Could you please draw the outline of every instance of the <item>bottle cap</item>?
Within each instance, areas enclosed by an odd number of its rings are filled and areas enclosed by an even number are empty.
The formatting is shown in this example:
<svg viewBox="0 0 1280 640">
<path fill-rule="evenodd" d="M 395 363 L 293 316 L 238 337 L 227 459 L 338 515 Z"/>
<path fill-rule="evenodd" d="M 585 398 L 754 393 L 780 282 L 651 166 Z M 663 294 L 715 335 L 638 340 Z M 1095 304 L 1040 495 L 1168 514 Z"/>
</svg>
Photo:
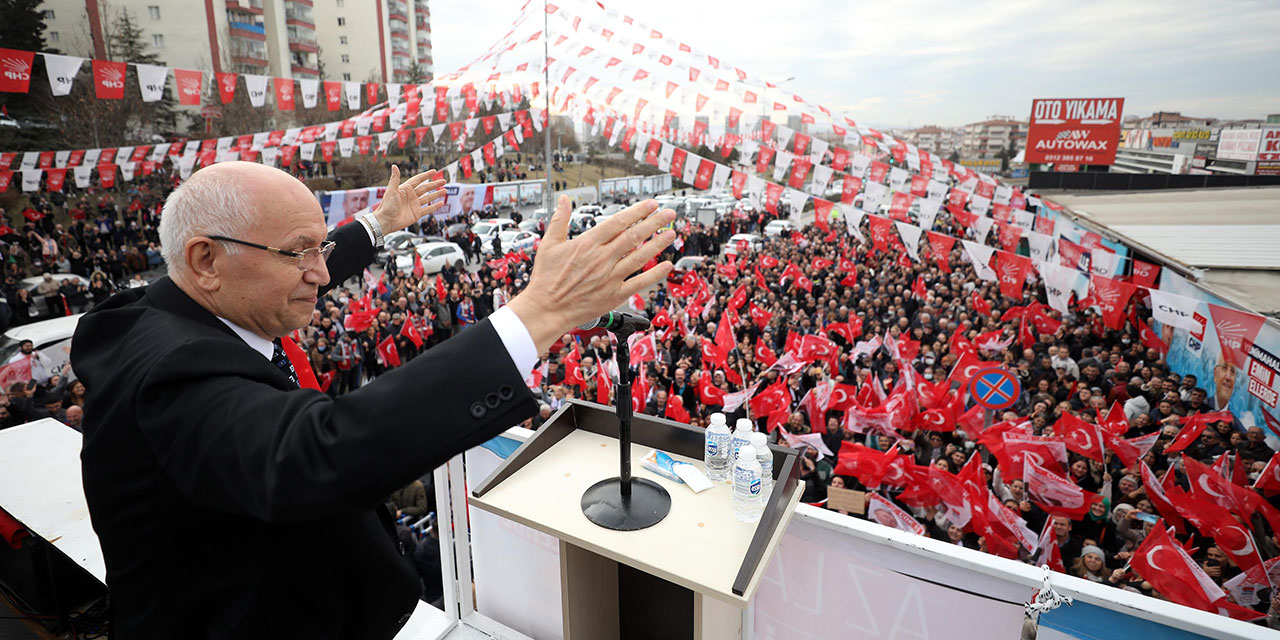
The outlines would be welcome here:
<svg viewBox="0 0 1280 640">
<path fill-rule="evenodd" d="M 736 428 L 741 430 L 748 431 L 754 431 L 754 423 L 750 419 L 746 418 L 738 418 L 736 422 Z"/>
<path fill-rule="evenodd" d="M 754 460 L 756 457 L 756 451 L 754 447 L 749 444 L 741 446 L 738 453 L 738 460 Z"/>
<path fill-rule="evenodd" d="M 711 424 L 727 424 L 726 417 L 721 413 L 717 412 L 711 414 L 710 419 Z"/>
<path fill-rule="evenodd" d="M 759 451 L 763 450 L 767 451 L 767 438 L 766 434 L 759 432 L 753 432 L 750 437 L 750 444 Z"/>
</svg>

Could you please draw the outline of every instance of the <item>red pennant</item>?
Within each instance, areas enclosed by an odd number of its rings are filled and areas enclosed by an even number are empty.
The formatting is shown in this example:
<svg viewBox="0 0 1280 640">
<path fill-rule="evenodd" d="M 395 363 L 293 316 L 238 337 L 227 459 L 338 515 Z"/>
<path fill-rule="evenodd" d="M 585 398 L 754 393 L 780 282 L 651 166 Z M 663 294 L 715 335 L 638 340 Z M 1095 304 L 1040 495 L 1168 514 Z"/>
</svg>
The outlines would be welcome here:
<svg viewBox="0 0 1280 640">
<path fill-rule="evenodd" d="M 116 62 L 93 59 L 92 64 L 96 97 L 100 99 L 123 99 L 127 66 L 125 62 Z"/>
<path fill-rule="evenodd" d="M 33 66 L 35 52 L 0 48 L 0 92 L 21 93 L 28 93 Z M 123 72 L 120 79 L 123 80 Z M 95 69 L 97 61 L 95 60 Z"/>
<path fill-rule="evenodd" d="M 1237 367 L 1243 367 L 1247 361 L 1249 352 L 1265 320 L 1262 316 L 1257 315 L 1210 303 L 1209 306 L 1215 331 L 1217 335 L 1223 357 L 1227 362 Z"/>
</svg>

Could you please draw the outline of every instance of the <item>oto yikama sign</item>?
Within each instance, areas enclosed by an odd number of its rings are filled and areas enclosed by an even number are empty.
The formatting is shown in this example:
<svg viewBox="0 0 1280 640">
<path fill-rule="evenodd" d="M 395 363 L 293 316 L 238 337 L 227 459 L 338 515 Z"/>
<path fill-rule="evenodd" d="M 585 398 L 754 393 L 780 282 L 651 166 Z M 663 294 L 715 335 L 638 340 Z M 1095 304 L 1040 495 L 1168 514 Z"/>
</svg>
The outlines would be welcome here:
<svg viewBox="0 0 1280 640">
<path fill-rule="evenodd" d="M 1111 165 L 1114 161 L 1119 140 L 1124 98 L 1107 98 L 1103 99 L 1033 99 L 1032 113 L 1028 133 L 1025 159 L 1030 163 L 1064 163 L 1094 165 Z"/>
</svg>

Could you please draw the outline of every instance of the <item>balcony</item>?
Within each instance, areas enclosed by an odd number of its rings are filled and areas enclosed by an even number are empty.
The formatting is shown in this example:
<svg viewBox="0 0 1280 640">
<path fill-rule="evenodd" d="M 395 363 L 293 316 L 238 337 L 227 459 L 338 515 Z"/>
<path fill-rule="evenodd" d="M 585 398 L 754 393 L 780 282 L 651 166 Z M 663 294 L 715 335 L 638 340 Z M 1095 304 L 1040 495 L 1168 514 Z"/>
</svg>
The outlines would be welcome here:
<svg viewBox="0 0 1280 640">
<path fill-rule="evenodd" d="M 285 12 L 287 25 L 292 25 L 305 27 L 314 30 L 315 25 L 313 13 L 304 7 L 294 7 L 290 6 Z"/>
<path fill-rule="evenodd" d="M 292 63 L 291 68 L 292 73 L 296 75 L 302 75 L 316 77 L 318 78 L 320 74 L 320 70 L 316 68 L 312 68 Z"/>
<path fill-rule="evenodd" d="M 290 34 L 289 41 L 289 51 L 308 53 L 319 53 L 319 48 L 315 38 L 296 37 Z"/>
<path fill-rule="evenodd" d="M 229 12 L 236 12 L 254 15 L 263 15 L 263 10 L 261 0 L 252 0 L 246 4 L 242 4 L 237 0 L 226 0 L 226 7 Z"/>
<path fill-rule="evenodd" d="M 407 47 L 405 48 L 397 47 L 393 42 L 392 49 L 392 53 L 393 57 L 411 58 L 411 53 Z"/>
<path fill-rule="evenodd" d="M 233 63 L 239 64 L 252 67 L 259 67 L 264 68 L 268 67 L 269 63 L 264 54 L 258 54 L 237 55 L 232 57 Z"/>
<path fill-rule="evenodd" d="M 264 26 L 251 23 L 237 22 L 229 22 L 229 32 L 232 37 L 238 38 L 242 38 L 250 40 L 265 41 L 265 30 Z"/>
<path fill-rule="evenodd" d="M 399 29 L 391 29 L 390 32 L 391 37 L 404 40 L 408 40 L 409 35 L 407 30 Z"/>
<path fill-rule="evenodd" d="M 292 3 L 303 6 L 309 7 L 313 7 L 313 0 L 287 0 L 287 3 Z M 286 8 L 288 5 L 286 3 Z"/>
</svg>

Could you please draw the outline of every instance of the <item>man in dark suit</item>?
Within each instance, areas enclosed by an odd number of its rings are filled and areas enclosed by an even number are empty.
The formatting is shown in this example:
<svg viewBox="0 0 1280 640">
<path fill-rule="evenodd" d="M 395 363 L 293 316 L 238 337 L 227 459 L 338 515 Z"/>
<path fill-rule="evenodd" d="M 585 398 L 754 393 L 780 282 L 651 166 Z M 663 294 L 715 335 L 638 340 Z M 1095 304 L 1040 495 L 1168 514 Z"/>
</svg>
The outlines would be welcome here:
<svg viewBox="0 0 1280 640">
<path fill-rule="evenodd" d="M 566 241 L 569 202 L 562 198 L 537 256 L 528 288 L 496 314 L 356 391 L 335 398 L 300 386 L 278 339 L 307 324 L 319 295 L 367 266 L 383 236 L 439 209 L 442 183 L 429 171 L 401 183 L 396 167 L 379 208 L 327 236 L 323 212 L 309 190 L 290 175 L 263 165 L 233 161 L 202 169 L 169 196 L 160 229 L 169 277 L 117 295 L 81 319 L 73 343 L 73 365 L 89 391 L 84 421 L 83 478 L 92 521 L 102 545 L 114 610 L 112 638 L 391 638 L 408 618 L 420 591 L 417 577 L 393 545 L 394 530 L 374 510 L 388 494 L 445 461 L 526 419 L 538 409 L 522 378 L 556 339 L 574 325 L 618 306 L 630 296 L 667 276 L 670 263 L 631 276 L 675 238 L 671 233 L 653 234 L 675 217 L 649 201 L 618 214 L 594 234 Z"/>
</svg>

